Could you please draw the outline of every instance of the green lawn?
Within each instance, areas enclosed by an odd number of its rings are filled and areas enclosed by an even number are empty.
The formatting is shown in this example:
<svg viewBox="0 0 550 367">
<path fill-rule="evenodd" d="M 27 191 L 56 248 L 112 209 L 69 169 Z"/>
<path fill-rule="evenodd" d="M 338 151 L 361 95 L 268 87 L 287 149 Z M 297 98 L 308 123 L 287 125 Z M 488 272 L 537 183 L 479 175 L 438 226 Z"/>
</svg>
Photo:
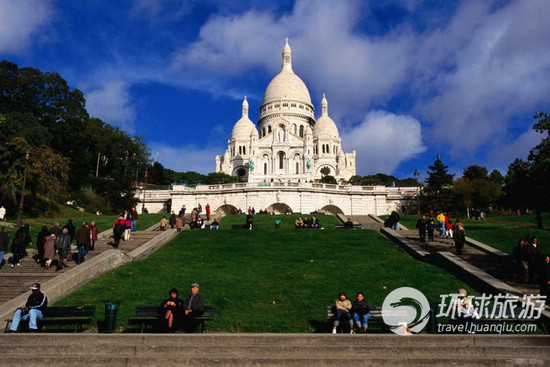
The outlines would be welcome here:
<svg viewBox="0 0 550 367">
<path fill-rule="evenodd" d="M 294 221 L 297 215 L 255 215 L 255 222 L 260 228 L 252 231 L 226 229 L 233 223 L 245 223 L 244 215 L 224 217 L 220 230 L 185 231 L 144 260 L 132 262 L 99 277 L 59 302 L 58 305 L 94 305 L 98 307 L 97 317 L 101 320 L 103 313 L 103 300 L 121 300 L 118 325 L 123 328 L 137 305 L 158 305 L 167 295 L 167 291 L 173 287 L 179 288 L 183 299 L 191 282 L 199 282 L 207 304 L 216 307 L 216 319 L 207 326 L 208 331 L 234 331 L 265 332 L 311 332 L 316 324 L 325 320 L 325 306 L 332 304 L 340 291 L 347 292 L 352 299 L 357 291 L 363 291 L 375 306 L 380 306 L 388 293 L 397 287 L 410 286 L 419 289 L 433 302 L 439 302 L 439 295 L 469 287 L 441 269 L 412 259 L 380 234 L 373 231 L 335 229 L 336 219 L 330 216 L 319 216 L 326 230 L 294 229 Z M 281 229 L 274 230 L 274 218 L 282 219 Z"/>
<path fill-rule="evenodd" d="M 469 219 L 461 219 L 465 227 L 467 236 L 482 242 L 507 253 L 511 253 L 514 245 L 521 238 L 525 239 L 526 236 L 537 236 L 542 247 L 544 253 L 550 253 L 550 247 L 550 214 L 543 214 L 543 223 L 546 229 L 541 230 L 536 228 L 535 219 L 535 215 L 509 216 L 500 216 L 490 217 L 483 221 L 476 221 Z M 401 216 L 401 223 L 410 229 L 414 229 L 419 216 L 415 215 Z"/>
</svg>

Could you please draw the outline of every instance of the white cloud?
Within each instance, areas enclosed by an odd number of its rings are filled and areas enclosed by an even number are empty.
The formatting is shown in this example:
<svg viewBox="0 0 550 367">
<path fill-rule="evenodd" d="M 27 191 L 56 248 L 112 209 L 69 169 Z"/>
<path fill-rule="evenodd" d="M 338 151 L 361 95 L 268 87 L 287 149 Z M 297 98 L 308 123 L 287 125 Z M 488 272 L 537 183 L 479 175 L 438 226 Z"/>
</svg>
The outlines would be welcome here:
<svg viewBox="0 0 550 367">
<path fill-rule="evenodd" d="M 132 103 L 129 91 L 129 84 L 121 80 L 110 80 L 98 85 L 92 86 L 85 88 L 86 104 L 87 109 L 91 116 L 97 117 L 108 123 L 119 127 L 131 135 L 135 132 L 135 126 L 134 121 L 136 113 L 135 107 Z"/>
<path fill-rule="evenodd" d="M 27 49 L 32 41 L 36 40 L 36 36 L 52 19 L 53 12 L 52 5 L 50 0 L 19 0 L 15 1 L 7 0 L 0 0 L 0 53 L 6 53 L 17 54 L 21 53 Z"/>
<path fill-rule="evenodd" d="M 194 171 L 205 174 L 210 173 L 215 171 L 215 156 L 223 153 L 225 149 L 221 147 L 217 147 L 209 146 L 202 148 L 192 144 L 176 147 L 157 142 L 154 142 L 149 145 L 153 158 L 158 156 L 157 161 L 167 168 L 182 172 L 189 171 Z"/>
<path fill-rule="evenodd" d="M 404 161 L 411 158 L 425 150 L 422 139 L 422 131 L 420 122 L 412 116 L 404 115 L 398 115 L 385 111 L 369 111 L 361 124 L 345 131 L 341 134 L 345 150 L 357 150 L 357 162 L 358 174 L 374 174 L 380 172 L 390 174 Z"/>
<path fill-rule="evenodd" d="M 497 143 L 508 133 L 509 125 L 508 119 L 519 114 L 531 115 L 540 103 L 548 104 L 550 68 L 550 25 L 544 14 L 550 13 L 550 1 L 512 1 L 507 6 L 494 10 L 488 2 L 466 2 L 449 26 L 442 32 L 434 33 L 426 39 L 420 48 L 417 63 L 426 62 L 421 66 L 426 73 L 425 77 L 417 80 L 419 85 L 424 85 L 423 91 L 436 96 L 418 100 L 418 110 L 433 125 L 432 136 L 438 142 L 448 143 L 454 156 L 473 156 L 480 147 Z"/>
</svg>

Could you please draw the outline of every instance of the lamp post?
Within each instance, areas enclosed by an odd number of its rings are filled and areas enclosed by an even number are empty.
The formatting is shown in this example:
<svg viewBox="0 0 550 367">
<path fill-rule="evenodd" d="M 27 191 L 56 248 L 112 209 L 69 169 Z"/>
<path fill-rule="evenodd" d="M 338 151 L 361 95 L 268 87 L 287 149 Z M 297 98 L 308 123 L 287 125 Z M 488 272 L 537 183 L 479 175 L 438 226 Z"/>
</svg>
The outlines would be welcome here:
<svg viewBox="0 0 550 367">
<path fill-rule="evenodd" d="M 145 181 L 143 185 L 143 194 L 142 209 L 142 213 L 144 213 L 145 209 L 145 204 L 146 190 L 146 186 L 148 174 L 148 170 L 147 169 L 145 170 L 144 181 Z"/>
<path fill-rule="evenodd" d="M 420 190 L 420 186 L 418 186 L 418 189 L 416 197 L 417 197 L 417 214 L 420 215 L 420 203 L 419 198 Z M 414 174 L 413 174 L 415 178 L 417 181 L 418 183 L 418 178 L 420 174 L 419 174 L 418 170 L 415 169 Z"/>
<path fill-rule="evenodd" d="M 30 152 L 26 151 L 24 156 L 25 162 L 23 180 L 21 193 L 17 219 L 17 226 L 19 227 L 22 225 L 23 217 L 24 193 L 25 191 L 27 172 L 28 164 L 28 161 L 30 157 Z"/>
</svg>

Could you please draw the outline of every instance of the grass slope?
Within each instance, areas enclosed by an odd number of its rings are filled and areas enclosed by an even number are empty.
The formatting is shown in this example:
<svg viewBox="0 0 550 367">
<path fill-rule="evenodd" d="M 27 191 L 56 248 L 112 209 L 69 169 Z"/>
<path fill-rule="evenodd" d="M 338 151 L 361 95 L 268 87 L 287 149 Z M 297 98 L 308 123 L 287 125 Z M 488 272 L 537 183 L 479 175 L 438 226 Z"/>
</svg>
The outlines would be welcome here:
<svg viewBox="0 0 550 367">
<path fill-rule="evenodd" d="M 466 235 L 470 237 L 507 253 L 511 254 L 513 247 L 520 238 L 525 239 L 526 236 L 537 236 L 542 247 L 544 253 L 550 253 L 550 230 L 547 228 L 550 223 L 550 213 L 543 215 L 543 222 L 547 227 L 541 230 L 536 228 L 534 215 L 512 216 L 500 216 L 490 217 L 483 221 L 476 221 L 469 219 L 461 219 L 466 229 Z M 401 223 L 410 229 L 415 229 L 417 218 L 420 218 L 416 215 L 401 216 Z"/>
<path fill-rule="evenodd" d="M 89 304 L 98 306 L 98 318 L 102 317 L 103 300 L 121 300 L 118 325 L 124 327 L 137 305 L 158 304 L 167 296 L 167 291 L 173 287 L 179 288 L 183 299 L 191 282 L 199 282 L 207 304 L 216 307 L 216 319 L 208 325 L 209 331 L 234 331 L 236 327 L 241 331 L 256 332 L 311 332 L 316 324 L 325 320 L 325 306 L 332 304 L 340 291 L 347 292 L 352 299 L 356 291 L 363 291 L 374 305 L 380 306 L 388 293 L 397 287 L 410 286 L 419 289 L 433 302 L 439 302 L 439 294 L 451 292 L 466 285 L 440 269 L 412 259 L 375 231 L 335 230 L 336 218 L 328 216 L 319 216 L 326 230 L 295 230 L 293 225 L 296 215 L 277 217 L 283 220 L 281 229 L 274 230 L 274 216 L 256 215 L 255 221 L 259 226 L 258 230 L 226 230 L 234 223 L 244 223 L 244 215 L 224 217 L 219 231 L 203 230 L 185 231 L 144 260 L 130 263 L 97 278 L 58 303 L 60 305 L 76 305 Z"/>
</svg>

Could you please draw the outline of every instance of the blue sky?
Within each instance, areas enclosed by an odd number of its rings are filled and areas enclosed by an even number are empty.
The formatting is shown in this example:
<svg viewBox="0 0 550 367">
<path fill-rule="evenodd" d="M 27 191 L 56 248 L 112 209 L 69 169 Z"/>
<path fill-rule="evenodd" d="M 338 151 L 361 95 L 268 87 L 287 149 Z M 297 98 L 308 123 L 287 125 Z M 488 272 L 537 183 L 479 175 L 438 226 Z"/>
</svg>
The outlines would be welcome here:
<svg viewBox="0 0 550 367">
<path fill-rule="evenodd" d="M 294 70 L 306 83 L 319 116 L 322 94 L 326 92 L 331 117 L 337 122 L 345 152 L 356 150 L 358 174 L 387 173 L 405 179 L 418 169 L 423 175 L 438 153 L 454 174 L 473 163 L 505 171 L 516 157 L 525 158 L 532 147 L 542 138 L 531 129 L 534 111 L 550 111 L 550 21 L 550 0 L 391 1 L 301 0 L 292 1 L 137 0 L 106 1 L 0 0 L 0 58 L 46 71 L 58 72 L 73 87 L 84 91 L 90 113 L 134 135 L 143 135 L 154 156 L 169 169 L 205 172 L 215 171 L 215 154 L 223 154 L 234 123 L 240 118 L 242 97 L 248 95 L 251 119 L 255 122 L 267 83 L 280 71 L 282 45 L 288 35 L 292 49 Z"/>
</svg>

